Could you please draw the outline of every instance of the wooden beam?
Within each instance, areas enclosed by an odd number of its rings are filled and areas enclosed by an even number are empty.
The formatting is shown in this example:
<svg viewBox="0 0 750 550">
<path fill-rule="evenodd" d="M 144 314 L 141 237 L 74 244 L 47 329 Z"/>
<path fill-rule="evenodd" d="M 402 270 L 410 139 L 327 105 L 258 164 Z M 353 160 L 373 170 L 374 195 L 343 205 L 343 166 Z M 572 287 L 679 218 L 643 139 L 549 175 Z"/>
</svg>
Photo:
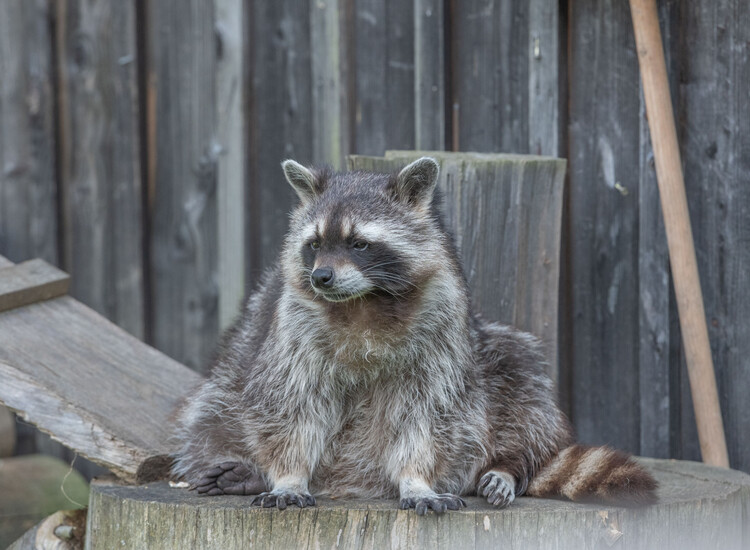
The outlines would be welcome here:
<svg viewBox="0 0 750 550">
<path fill-rule="evenodd" d="M 58 297 L 67 293 L 70 285 L 70 277 L 64 272 L 40 259 L 34 259 L 13 266 L 0 269 L 0 312 L 41 301 Z"/>
<path fill-rule="evenodd" d="M 168 442 L 171 432 L 168 418 L 180 398 L 201 379 L 199 375 L 143 343 L 71 297 L 65 296 L 0 313 L 0 401 L 28 422 L 88 459 L 110 470 L 121 478 L 131 482 L 162 478 L 167 472 L 172 448 Z"/>
</svg>

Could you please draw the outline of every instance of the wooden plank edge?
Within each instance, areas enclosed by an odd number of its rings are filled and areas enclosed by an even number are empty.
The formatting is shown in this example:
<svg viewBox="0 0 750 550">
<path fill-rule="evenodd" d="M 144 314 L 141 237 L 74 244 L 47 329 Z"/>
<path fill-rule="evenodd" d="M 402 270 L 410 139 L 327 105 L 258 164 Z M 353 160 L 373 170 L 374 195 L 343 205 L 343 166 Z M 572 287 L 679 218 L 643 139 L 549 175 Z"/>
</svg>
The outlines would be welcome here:
<svg viewBox="0 0 750 550">
<path fill-rule="evenodd" d="M 0 312 L 24 306 L 41 301 L 52 299 L 67 294 L 70 284 L 70 279 L 69 275 L 41 259 L 34 259 L 0 269 Z"/>
<path fill-rule="evenodd" d="M 130 483 L 143 483 L 168 477 L 171 460 L 168 449 L 154 450 L 140 448 L 138 444 L 121 438 L 107 431 L 105 426 L 89 417 L 86 411 L 69 402 L 49 388 L 41 386 L 28 375 L 8 364 L 0 361 L 0 402 L 43 432 L 87 459 L 108 469 L 119 478 Z M 44 395 L 44 399 L 29 399 L 30 396 Z"/>
</svg>

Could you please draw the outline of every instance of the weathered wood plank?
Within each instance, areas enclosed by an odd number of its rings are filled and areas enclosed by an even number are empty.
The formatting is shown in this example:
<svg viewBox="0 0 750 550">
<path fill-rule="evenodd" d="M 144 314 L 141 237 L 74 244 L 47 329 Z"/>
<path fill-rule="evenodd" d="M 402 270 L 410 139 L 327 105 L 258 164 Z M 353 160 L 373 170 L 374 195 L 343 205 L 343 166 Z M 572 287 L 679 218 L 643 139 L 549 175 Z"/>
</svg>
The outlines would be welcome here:
<svg viewBox="0 0 750 550">
<path fill-rule="evenodd" d="M 217 123 L 217 145 L 220 149 L 218 160 L 217 204 L 218 234 L 218 278 L 219 294 L 218 313 L 220 330 L 228 327 L 239 312 L 239 308 L 245 293 L 245 197 L 246 175 L 246 112 L 245 107 L 246 87 L 246 56 L 245 23 L 247 18 L 246 3 L 241 0 L 214 0 L 216 23 L 215 28 L 217 43 L 216 109 Z"/>
<path fill-rule="evenodd" d="M 561 156 L 564 129 L 562 124 L 560 90 L 564 83 L 560 80 L 561 68 L 560 35 L 559 31 L 560 19 L 559 15 L 560 3 L 547 0 L 530 0 L 528 4 L 529 45 L 528 52 L 528 87 L 529 91 L 528 108 L 528 153 L 540 155 Z M 519 54 L 515 63 L 523 62 Z M 516 116 L 523 116 L 523 113 L 516 113 Z"/>
<path fill-rule="evenodd" d="M 141 339 L 144 333 L 143 242 L 138 93 L 137 79 L 138 59 L 136 48 L 135 1 L 93 3 L 82 0 L 56 2 L 58 68 L 60 177 L 61 177 L 63 264 L 72 277 L 71 294 Z"/>
<path fill-rule="evenodd" d="M 197 374 L 146 345 L 72 298 L 62 297 L 0 313 L 0 401 L 40 429 L 87 458 L 128 480 L 157 478 L 165 474 L 168 462 L 170 428 L 167 419 L 179 398 L 200 379 Z"/>
<path fill-rule="evenodd" d="M 148 39 L 147 62 L 151 92 L 155 97 L 155 108 L 150 114 L 155 131 L 155 149 L 148 152 L 155 162 L 150 201 L 150 246 L 153 340 L 156 347 L 194 369 L 205 370 L 218 336 L 218 274 L 217 168 L 220 151 L 216 139 L 216 99 L 215 78 L 217 69 L 215 23 L 213 3 L 199 0 L 165 0 L 147 3 Z"/>
<path fill-rule="evenodd" d="M 728 441 L 730 462 L 734 468 L 750 469 L 750 443 L 745 435 L 750 417 L 750 404 L 743 389 L 750 387 L 747 359 L 750 354 L 750 291 L 750 225 L 750 187 L 747 182 L 750 171 L 750 105 L 747 100 L 750 83 L 750 70 L 747 60 L 750 49 L 750 7 L 747 2 L 679 3 L 680 36 L 673 38 L 678 41 L 680 75 L 675 110 L 691 219 L 693 223 L 696 251 L 720 398 Z M 699 456 L 693 439 L 695 432 L 689 395 L 686 391 L 682 401 L 683 430 L 680 446 L 682 456 Z M 673 369 L 683 369 L 678 356 L 673 359 Z"/>
<path fill-rule="evenodd" d="M 257 283 L 261 273 L 275 261 L 288 225 L 288 214 L 297 199 L 292 189 L 284 180 L 280 165 L 285 158 L 293 158 L 302 163 L 325 162 L 325 158 L 313 157 L 312 65 L 310 47 L 310 4 L 291 0 L 279 0 L 272 2 L 252 2 L 250 8 L 250 63 L 251 81 L 248 100 L 250 113 L 249 186 L 247 190 L 248 232 L 248 279 L 251 284 Z"/>
<path fill-rule="evenodd" d="M 582 0 L 572 4 L 569 14 L 570 62 L 569 126 L 570 192 L 569 213 L 571 268 L 570 309 L 565 316 L 572 327 L 565 367 L 571 375 L 571 415 L 579 438 L 585 443 L 608 443 L 637 453 L 640 442 L 638 360 L 639 356 L 638 295 L 638 231 L 640 128 L 637 119 L 626 114 L 639 112 L 639 74 L 628 6 L 623 2 Z M 618 76 L 602 78 L 603 74 Z"/>
<path fill-rule="evenodd" d="M 356 92 L 355 149 L 358 154 L 381 155 L 388 149 L 411 149 L 414 145 L 415 105 L 414 56 L 415 41 L 414 30 L 414 6 L 412 2 L 383 2 L 379 0 L 368 0 L 355 3 L 355 24 L 353 36 L 356 55 L 354 74 Z"/>
<path fill-rule="evenodd" d="M 122 544 L 128 547 L 171 548 L 191 547 L 232 549 L 250 546 L 254 548 L 430 548 L 445 549 L 514 547 L 525 548 L 608 548 L 615 542 L 622 550 L 643 549 L 670 550 L 700 548 L 718 548 L 738 550 L 750 543 L 750 535 L 743 525 L 750 521 L 750 477 L 739 472 L 696 464 L 652 459 L 643 461 L 660 482 L 660 502 L 652 507 L 636 509 L 589 505 L 524 497 L 517 499 L 509 509 L 499 511 L 481 499 L 469 497 L 467 510 L 421 517 L 410 511 L 396 510 L 396 501 L 382 500 L 369 501 L 319 498 L 317 507 L 300 510 L 292 507 L 283 511 L 248 506 L 248 497 L 200 497 L 184 489 L 174 489 L 163 483 L 140 487 L 124 487 L 101 482 L 93 483 L 88 519 L 86 548 L 107 548 Z"/>
<path fill-rule="evenodd" d="M 359 156 L 349 156 L 349 168 L 379 171 L 395 171 L 423 154 L 434 156 L 442 166 L 438 185 L 444 195 L 444 209 L 447 226 L 453 233 L 461 255 L 464 270 L 471 288 L 475 306 L 486 318 L 511 324 L 538 335 L 546 343 L 551 376 L 557 379 L 557 324 L 560 235 L 562 208 L 562 191 L 566 165 L 565 160 L 531 156 L 433 152 L 388 151 L 384 159 Z"/>
<path fill-rule="evenodd" d="M 21 261 L 39 256 L 52 264 L 58 263 L 58 231 L 54 109 L 54 98 L 52 86 L 52 49 L 49 30 L 51 4 L 45 0 L 11 0 L 0 3 L 0 115 L 0 254 L 5 254 L 14 261 Z"/>
<path fill-rule="evenodd" d="M 347 47 L 348 11 L 350 4 L 345 0 L 327 0 L 309 3 L 312 92 L 312 113 L 313 157 L 317 163 L 327 163 L 336 168 L 342 168 L 350 147 L 350 123 L 348 81 L 350 69 L 347 57 Z"/>
<path fill-rule="evenodd" d="M 444 0 L 414 0 L 414 147 L 418 150 L 442 150 L 446 148 L 446 48 L 445 24 L 446 8 Z"/>
<path fill-rule="evenodd" d="M 452 86 L 454 101 L 458 106 L 458 143 L 460 150 L 512 153 L 529 153 L 529 123 L 527 114 L 529 110 L 529 2 L 522 0 L 504 0 L 499 2 L 486 0 L 466 0 L 456 4 L 452 25 L 452 39 L 454 51 L 454 63 L 452 67 Z"/>
<path fill-rule="evenodd" d="M 70 283 L 70 277 L 64 272 L 40 259 L 34 259 L 10 267 L 0 268 L 0 312 L 37 302 L 58 297 L 67 293 Z"/>
</svg>

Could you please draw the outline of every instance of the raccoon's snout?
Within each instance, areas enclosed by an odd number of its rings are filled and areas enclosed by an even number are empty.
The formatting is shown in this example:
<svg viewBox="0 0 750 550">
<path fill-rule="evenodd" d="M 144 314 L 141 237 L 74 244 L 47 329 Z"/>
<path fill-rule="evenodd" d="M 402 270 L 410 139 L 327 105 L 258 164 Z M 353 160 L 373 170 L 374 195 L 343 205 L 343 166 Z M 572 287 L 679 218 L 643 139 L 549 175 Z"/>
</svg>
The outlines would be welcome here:
<svg viewBox="0 0 750 550">
<path fill-rule="evenodd" d="M 311 275 L 312 282 L 313 286 L 320 289 L 329 288 L 333 285 L 335 275 L 333 269 L 329 267 L 323 267 L 314 270 Z"/>
</svg>

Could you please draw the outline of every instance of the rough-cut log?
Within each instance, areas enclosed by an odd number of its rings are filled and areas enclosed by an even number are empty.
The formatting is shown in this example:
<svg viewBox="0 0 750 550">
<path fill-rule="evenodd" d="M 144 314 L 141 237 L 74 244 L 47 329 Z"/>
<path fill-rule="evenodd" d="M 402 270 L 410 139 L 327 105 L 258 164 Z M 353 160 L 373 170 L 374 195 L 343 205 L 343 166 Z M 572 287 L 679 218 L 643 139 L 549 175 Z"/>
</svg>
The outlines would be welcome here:
<svg viewBox="0 0 750 550">
<path fill-rule="evenodd" d="M 0 548 L 5 548 L 39 521 L 61 509 L 84 508 L 88 500 L 88 485 L 83 477 L 66 463 L 56 458 L 40 455 L 26 455 L 24 456 L 0 460 Z"/>
<path fill-rule="evenodd" d="M 10 267 L 0 268 L 0 312 L 36 302 L 58 297 L 67 293 L 70 282 L 69 276 L 64 272 L 40 259 L 34 259 Z"/>
<path fill-rule="evenodd" d="M 349 156 L 347 168 L 381 171 L 395 171 L 420 156 L 431 155 L 441 163 L 439 186 L 445 196 L 444 205 L 447 226 L 454 234 L 462 259 L 463 267 L 471 287 L 475 308 L 488 319 L 504 322 L 532 332 L 544 340 L 551 369 L 550 373 L 556 380 L 559 258 L 563 184 L 566 160 L 538 156 L 461 153 L 400 151 L 387 151 L 385 158 Z"/>
<path fill-rule="evenodd" d="M 739 472 L 706 466 L 698 463 L 642 459 L 660 483 L 658 505 L 643 509 L 627 509 L 521 497 L 507 510 L 497 510 L 476 498 L 470 498 L 464 511 L 419 517 L 412 511 L 397 510 L 395 501 L 356 501 L 319 499 L 317 508 L 280 510 L 251 507 L 247 497 L 199 497 L 187 490 L 170 488 L 166 483 L 135 487 L 124 487 L 105 482 L 93 482 L 88 519 L 86 547 L 92 549 L 116 547 L 162 549 L 195 548 L 219 548 L 226 550 L 245 548 L 429 548 L 433 549 L 504 548 L 541 548 L 588 549 L 599 548 L 677 550 L 707 548 L 734 549 L 747 548 L 750 541 L 747 524 L 750 518 L 750 476 Z"/>
<path fill-rule="evenodd" d="M 166 420 L 179 398 L 200 379 L 199 375 L 138 340 L 74 299 L 64 296 L 0 313 L 0 401 L 45 432 L 82 455 L 128 481 L 146 481 L 163 477 L 168 463 L 170 429 Z"/>
</svg>

